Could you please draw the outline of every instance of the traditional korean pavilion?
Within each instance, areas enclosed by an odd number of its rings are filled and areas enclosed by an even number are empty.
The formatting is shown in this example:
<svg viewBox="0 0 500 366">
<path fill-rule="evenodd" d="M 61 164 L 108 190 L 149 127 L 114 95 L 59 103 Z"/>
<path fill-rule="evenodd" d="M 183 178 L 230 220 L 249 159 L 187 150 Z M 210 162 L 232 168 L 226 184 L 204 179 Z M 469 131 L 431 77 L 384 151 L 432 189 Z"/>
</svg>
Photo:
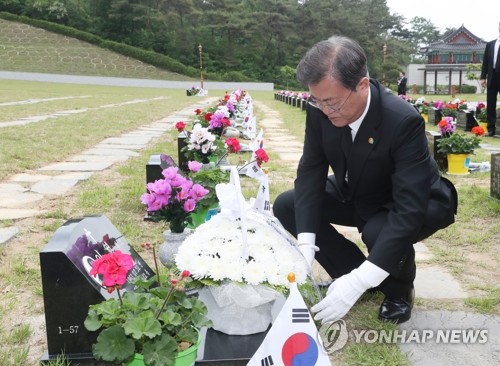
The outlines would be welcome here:
<svg viewBox="0 0 500 366">
<path fill-rule="evenodd" d="M 454 31 L 447 34 L 444 38 L 425 47 L 421 48 L 421 53 L 427 56 L 427 64 L 418 70 L 423 70 L 424 74 L 424 94 L 435 93 L 443 94 L 451 92 L 452 80 L 456 80 L 453 84 L 458 86 L 457 92 L 461 92 L 461 87 L 463 78 L 467 72 L 466 65 L 471 63 L 476 64 L 481 64 L 485 48 L 487 42 L 476 36 L 463 26 Z M 449 83 L 447 91 L 438 91 L 438 74 L 447 74 L 449 75 L 448 79 Z"/>
</svg>

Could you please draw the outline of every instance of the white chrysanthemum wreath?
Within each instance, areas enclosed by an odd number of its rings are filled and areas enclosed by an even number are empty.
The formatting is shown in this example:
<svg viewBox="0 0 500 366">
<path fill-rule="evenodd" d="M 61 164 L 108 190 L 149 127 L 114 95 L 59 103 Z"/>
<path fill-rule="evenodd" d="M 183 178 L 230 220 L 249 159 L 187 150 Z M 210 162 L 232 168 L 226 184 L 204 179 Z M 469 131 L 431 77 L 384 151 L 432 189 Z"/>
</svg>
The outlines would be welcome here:
<svg viewBox="0 0 500 366">
<path fill-rule="evenodd" d="M 192 277 L 208 284 L 214 284 L 228 281 L 245 283 L 253 285 L 266 284 L 273 287 L 290 286 L 286 276 L 290 273 L 295 273 L 297 283 L 305 283 L 308 271 L 307 265 L 299 251 L 294 247 L 271 225 L 247 217 L 246 223 L 247 229 L 248 259 L 242 258 L 242 240 L 241 221 L 219 214 L 197 228 L 195 232 L 188 237 L 179 248 L 175 261 L 178 268 L 184 268 L 190 271 Z"/>
</svg>

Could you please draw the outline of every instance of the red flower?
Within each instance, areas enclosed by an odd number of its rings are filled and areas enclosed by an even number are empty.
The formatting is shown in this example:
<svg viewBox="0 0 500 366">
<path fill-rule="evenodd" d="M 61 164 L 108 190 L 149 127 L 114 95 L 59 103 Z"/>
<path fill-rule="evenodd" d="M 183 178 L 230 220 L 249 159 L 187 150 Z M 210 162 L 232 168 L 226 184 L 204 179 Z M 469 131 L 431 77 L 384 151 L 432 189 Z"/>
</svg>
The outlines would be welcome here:
<svg viewBox="0 0 500 366">
<path fill-rule="evenodd" d="M 181 277 L 184 278 L 189 277 L 190 275 L 190 271 L 186 270 L 184 270 L 183 272 L 182 270 Z"/>
<path fill-rule="evenodd" d="M 202 110 L 198 108 L 198 110 L 197 108 L 194 112 L 197 114 L 195 115 L 200 115 L 202 112 Z"/>
<path fill-rule="evenodd" d="M 230 153 L 235 153 L 239 152 L 241 148 L 239 140 L 236 138 L 227 138 L 225 142 L 227 146 Z"/>
<path fill-rule="evenodd" d="M 485 133 L 484 129 L 480 126 L 476 126 L 474 127 L 473 127 L 471 131 L 474 135 L 479 136 L 483 136 Z"/>
<path fill-rule="evenodd" d="M 225 127 L 229 126 L 231 125 L 231 121 L 227 118 L 222 118 L 221 122 L 224 128 Z"/>
<path fill-rule="evenodd" d="M 186 123 L 182 121 L 180 121 L 175 124 L 175 128 L 177 129 L 179 133 L 183 131 L 185 129 L 186 125 Z"/>
<path fill-rule="evenodd" d="M 269 158 L 265 150 L 261 148 L 260 148 L 255 151 L 255 152 L 257 163 L 259 167 L 260 167 L 263 162 L 268 162 L 269 160 Z"/>
<path fill-rule="evenodd" d="M 212 118 L 213 113 L 209 112 L 205 114 L 204 117 L 205 121 L 209 122 Z"/>
<path fill-rule="evenodd" d="M 134 267 L 132 256 L 129 254 L 125 254 L 118 250 L 117 250 L 110 253 L 108 253 L 93 262 L 91 272 L 90 270 L 90 275 L 96 276 L 99 274 L 103 275 L 103 285 L 107 287 L 109 292 L 109 287 L 113 287 L 120 286 L 126 283 L 126 278 L 128 271 Z"/>
</svg>

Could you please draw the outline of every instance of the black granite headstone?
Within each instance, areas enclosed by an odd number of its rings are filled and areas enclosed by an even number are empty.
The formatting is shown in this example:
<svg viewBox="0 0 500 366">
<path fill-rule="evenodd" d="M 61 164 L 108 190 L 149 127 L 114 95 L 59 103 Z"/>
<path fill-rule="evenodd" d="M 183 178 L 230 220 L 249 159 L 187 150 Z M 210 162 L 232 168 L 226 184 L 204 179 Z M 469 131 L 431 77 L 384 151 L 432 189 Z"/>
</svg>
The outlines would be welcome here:
<svg viewBox="0 0 500 366">
<path fill-rule="evenodd" d="M 441 110 L 438 109 L 434 107 L 430 107 L 432 108 L 428 108 L 428 123 L 435 125 L 437 125 L 442 118 L 442 115 Z"/>
<path fill-rule="evenodd" d="M 500 153 L 494 153 L 496 154 L 491 154 L 491 173 L 490 177 L 491 181 L 490 188 L 490 195 L 495 198 L 500 200 Z"/>
<path fill-rule="evenodd" d="M 148 279 L 154 276 L 154 272 L 130 245 L 122 235 L 105 216 L 92 216 L 68 221 L 59 228 L 48 243 L 40 253 L 41 277 L 42 281 L 48 350 L 40 361 L 44 363 L 63 355 L 67 360 L 71 360 L 73 365 L 105 365 L 109 364 L 94 360 L 92 353 L 92 346 L 96 340 L 98 332 L 88 332 L 84 326 L 84 322 L 90 305 L 98 303 L 113 297 L 117 298 L 116 292 L 109 294 L 102 286 L 102 280 L 89 274 L 93 261 L 108 252 L 118 250 L 132 255 L 134 262 L 134 267 L 129 273 L 123 291 L 132 290 L 131 282 L 138 277 Z"/>
<path fill-rule="evenodd" d="M 434 131 L 430 131 L 426 130 L 426 135 L 428 143 L 429 150 L 431 155 L 435 160 L 437 162 L 438 166 L 441 171 L 446 171 L 448 167 L 447 157 L 446 154 L 438 152 L 438 142 L 441 137 L 440 133 Z"/>
<path fill-rule="evenodd" d="M 473 113 L 469 111 L 458 111 L 457 115 L 456 126 L 457 129 L 467 131 L 471 131 L 472 128 L 479 125 Z"/>
<path fill-rule="evenodd" d="M 151 183 L 157 180 L 163 179 L 162 171 L 169 167 L 176 166 L 175 162 L 170 156 L 162 154 L 155 154 L 151 155 L 146 166 L 146 183 Z"/>
<path fill-rule="evenodd" d="M 188 164 L 188 160 L 185 155 L 182 149 L 187 146 L 187 142 L 186 141 L 187 135 L 183 132 L 181 133 L 180 133 L 177 139 L 178 161 L 178 165 L 180 169 L 184 172 L 189 172 Z"/>
</svg>

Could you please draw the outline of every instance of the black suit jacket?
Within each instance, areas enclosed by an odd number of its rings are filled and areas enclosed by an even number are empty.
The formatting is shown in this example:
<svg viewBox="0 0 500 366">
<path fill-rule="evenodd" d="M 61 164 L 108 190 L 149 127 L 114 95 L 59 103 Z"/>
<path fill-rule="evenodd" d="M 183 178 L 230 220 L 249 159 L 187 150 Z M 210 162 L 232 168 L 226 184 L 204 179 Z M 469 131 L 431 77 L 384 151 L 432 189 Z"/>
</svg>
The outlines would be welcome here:
<svg viewBox="0 0 500 366">
<path fill-rule="evenodd" d="M 387 91 L 376 81 L 370 79 L 371 99 L 370 106 L 353 143 L 347 161 L 344 156 L 344 149 L 351 139 L 350 127 L 336 128 L 320 110 L 311 107 L 307 109 L 306 126 L 303 155 L 300 160 L 295 185 L 295 205 L 297 232 L 317 232 L 321 221 L 323 198 L 329 167 L 334 170 L 339 192 L 343 192 L 344 199 L 353 201 L 355 207 L 357 224 L 359 231 L 371 217 L 381 210 L 388 210 L 388 219 L 368 257 L 370 261 L 394 275 L 399 274 L 400 265 L 410 246 L 418 241 L 420 231 L 425 226 L 438 230 L 453 223 L 456 210 L 456 192 L 450 182 L 442 179 L 437 164 L 430 155 L 425 134 L 425 122 L 418 112 L 407 102 Z M 348 184 L 343 180 L 348 169 Z"/>
<path fill-rule="evenodd" d="M 493 79 L 495 65 L 494 62 L 494 51 L 496 39 L 487 43 L 483 57 L 483 60 L 481 72 L 480 79 L 487 79 L 487 87 L 490 87 L 491 83 Z"/>
</svg>

